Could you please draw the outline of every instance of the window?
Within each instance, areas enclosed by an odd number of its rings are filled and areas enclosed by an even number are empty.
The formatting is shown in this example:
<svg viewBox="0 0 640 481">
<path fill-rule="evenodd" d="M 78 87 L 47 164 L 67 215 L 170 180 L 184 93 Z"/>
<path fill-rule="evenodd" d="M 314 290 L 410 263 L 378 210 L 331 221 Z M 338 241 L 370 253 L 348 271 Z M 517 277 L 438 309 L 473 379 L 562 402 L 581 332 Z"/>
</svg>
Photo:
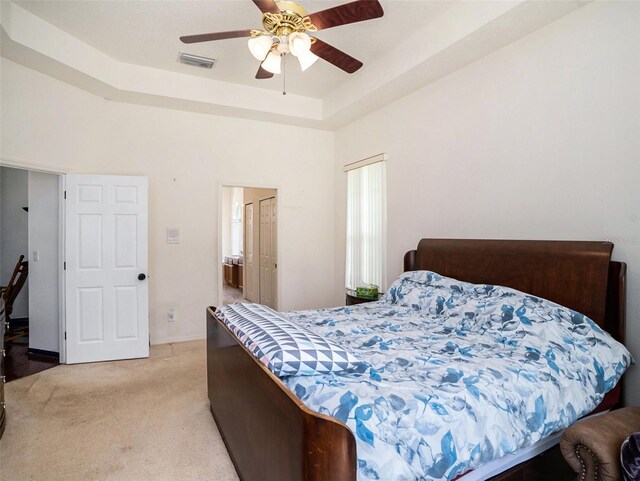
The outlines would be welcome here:
<svg viewBox="0 0 640 481">
<path fill-rule="evenodd" d="M 242 231 L 243 227 L 242 218 L 242 209 L 243 207 L 241 202 L 236 201 L 234 205 L 231 222 L 232 224 L 232 255 L 243 255 L 243 235 Z"/>
<path fill-rule="evenodd" d="M 352 164 L 346 167 L 347 173 L 347 229 L 346 262 L 346 287 L 352 289 L 365 284 L 377 285 L 382 291 L 385 287 L 386 276 L 386 157 L 384 154 Z"/>
</svg>

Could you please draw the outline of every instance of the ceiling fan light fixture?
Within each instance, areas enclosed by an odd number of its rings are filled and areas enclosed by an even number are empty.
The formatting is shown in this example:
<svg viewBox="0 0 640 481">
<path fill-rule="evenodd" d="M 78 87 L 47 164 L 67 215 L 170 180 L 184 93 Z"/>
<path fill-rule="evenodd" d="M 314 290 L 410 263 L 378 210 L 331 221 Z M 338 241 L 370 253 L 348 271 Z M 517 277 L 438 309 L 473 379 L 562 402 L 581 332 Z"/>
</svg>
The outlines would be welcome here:
<svg viewBox="0 0 640 481">
<path fill-rule="evenodd" d="M 276 47 L 277 51 L 282 55 L 284 55 L 290 52 L 288 40 L 288 37 L 284 36 L 280 37 Z"/>
<path fill-rule="evenodd" d="M 262 68 L 267 71 L 274 74 L 281 74 L 281 54 L 271 51 L 266 58 L 262 64 Z"/>
<path fill-rule="evenodd" d="M 314 54 L 310 51 L 306 52 L 297 56 L 302 71 L 304 72 L 316 62 L 320 58 Z"/>
<path fill-rule="evenodd" d="M 294 56 L 298 57 L 310 51 L 311 44 L 311 40 L 309 36 L 305 33 L 301 32 L 294 32 L 289 36 L 288 40 L 289 46 L 289 50 Z"/>
<path fill-rule="evenodd" d="M 251 53 L 257 60 L 261 61 L 265 59 L 265 57 L 271 48 L 273 44 L 272 38 L 268 35 L 260 35 L 260 36 L 252 38 L 248 40 L 248 46 Z"/>
<path fill-rule="evenodd" d="M 248 47 L 252 55 L 261 63 L 255 76 L 256 79 L 267 79 L 286 71 L 282 58 L 290 53 L 298 58 L 302 71 L 306 70 L 320 58 L 347 73 L 353 74 L 362 67 L 363 63 L 320 39 L 306 34 L 381 17 L 385 14 L 379 0 L 350 0 L 346 3 L 309 14 L 296 0 L 252 0 L 262 14 L 262 29 L 246 29 L 181 36 L 179 41 L 188 44 L 238 38 L 249 38 Z"/>
</svg>

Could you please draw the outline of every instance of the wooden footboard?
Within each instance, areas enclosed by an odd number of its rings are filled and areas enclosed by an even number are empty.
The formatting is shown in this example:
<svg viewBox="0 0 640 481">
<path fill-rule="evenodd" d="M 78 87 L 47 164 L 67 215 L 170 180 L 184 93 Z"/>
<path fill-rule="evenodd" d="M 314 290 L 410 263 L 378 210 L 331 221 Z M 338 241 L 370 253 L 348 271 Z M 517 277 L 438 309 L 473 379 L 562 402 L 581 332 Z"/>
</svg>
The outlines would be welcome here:
<svg viewBox="0 0 640 481">
<path fill-rule="evenodd" d="M 270 371 L 250 353 L 215 315 L 215 308 L 207 308 L 207 363 L 208 393 L 212 412 L 240 479 L 244 481 L 356 481 L 356 448 L 354 436 L 348 427 L 334 418 L 311 411 Z"/>
</svg>

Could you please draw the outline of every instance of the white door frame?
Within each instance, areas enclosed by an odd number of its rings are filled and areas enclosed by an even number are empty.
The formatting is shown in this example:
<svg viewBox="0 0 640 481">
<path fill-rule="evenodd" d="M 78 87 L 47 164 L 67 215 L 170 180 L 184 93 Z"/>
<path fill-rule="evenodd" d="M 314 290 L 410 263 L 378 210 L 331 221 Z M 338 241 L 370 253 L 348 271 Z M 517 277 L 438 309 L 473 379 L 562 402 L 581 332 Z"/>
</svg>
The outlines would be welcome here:
<svg viewBox="0 0 640 481">
<path fill-rule="evenodd" d="M 64 170 L 49 167 L 36 164 L 32 164 L 3 157 L 0 160 L 0 166 L 29 171 L 39 172 L 51 174 L 59 176 L 60 195 L 59 200 L 59 230 L 58 255 L 59 263 L 58 267 L 59 277 L 58 288 L 59 310 L 59 362 L 62 364 L 66 363 L 66 344 L 65 340 L 66 322 L 65 287 L 65 275 L 64 271 L 65 261 L 65 210 L 64 202 L 65 182 L 65 176 L 68 172 Z"/>
<path fill-rule="evenodd" d="M 215 269 L 217 274 L 217 303 L 216 307 L 222 307 L 224 297 L 223 290 L 224 281 L 220 268 L 223 256 L 222 249 L 222 219 L 223 191 L 225 187 L 251 188 L 260 189 L 272 189 L 276 191 L 276 218 L 278 219 L 276 227 L 277 244 L 276 248 L 278 263 L 278 268 L 276 271 L 276 305 L 278 309 L 282 309 L 280 285 L 282 285 L 281 278 L 282 266 L 286 266 L 286 262 L 281 247 L 282 243 L 281 200 L 281 187 L 277 184 L 260 184 L 236 182 L 230 182 L 218 181 L 218 206 L 217 211 L 218 215 L 217 230 L 217 252 Z M 254 211 L 254 230 L 255 228 L 255 209 Z"/>
<path fill-rule="evenodd" d="M 65 207 L 66 187 L 66 178 L 64 173 L 60 177 L 60 191 L 61 193 L 59 201 L 59 264 L 59 310 L 60 314 L 59 349 L 59 363 L 66 364 L 67 357 L 66 346 L 66 278 L 65 274 L 66 262 L 66 211 Z"/>
</svg>

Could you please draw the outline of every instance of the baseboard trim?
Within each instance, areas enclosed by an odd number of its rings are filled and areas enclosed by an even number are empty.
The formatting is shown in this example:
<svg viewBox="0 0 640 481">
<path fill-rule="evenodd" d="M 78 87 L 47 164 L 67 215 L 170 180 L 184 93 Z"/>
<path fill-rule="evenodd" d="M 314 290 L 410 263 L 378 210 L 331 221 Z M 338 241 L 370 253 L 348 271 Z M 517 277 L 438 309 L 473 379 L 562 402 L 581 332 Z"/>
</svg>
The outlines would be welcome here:
<svg viewBox="0 0 640 481">
<path fill-rule="evenodd" d="M 192 341 L 199 340 L 206 340 L 206 332 L 201 334 L 196 334 L 190 335 L 169 337 L 163 338 L 157 338 L 151 339 L 150 343 L 151 345 L 168 344 L 172 343 Z"/>
</svg>

